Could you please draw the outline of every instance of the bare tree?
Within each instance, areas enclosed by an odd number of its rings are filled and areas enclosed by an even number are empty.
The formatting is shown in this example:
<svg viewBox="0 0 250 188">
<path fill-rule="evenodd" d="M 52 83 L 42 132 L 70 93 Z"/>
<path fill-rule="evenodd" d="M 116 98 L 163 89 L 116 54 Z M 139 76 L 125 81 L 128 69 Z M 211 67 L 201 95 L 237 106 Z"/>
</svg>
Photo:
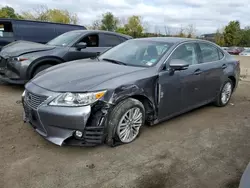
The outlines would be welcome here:
<svg viewBox="0 0 250 188">
<path fill-rule="evenodd" d="M 194 25 L 193 24 L 189 24 L 185 29 L 186 33 L 188 38 L 191 38 L 195 36 L 196 30 Z"/>
<path fill-rule="evenodd" d="M 97 30 L 101 28 L 101 21 L 97 19 L 96 21 L 95 19 L 90 27 L 90 29 Z"/>
<path fill-rule="evenodd" d="M 181 24 L 180 30 L 179 28 L 178 36 L 181 37 L 185 37 L 185 30 Z"/>
<path fill-rule="evenodd" d="M 165 34 L 166 36 L 170 36 L 171 34 L 171 28 L 167 26 L 164 26 Z"/>
</svg>

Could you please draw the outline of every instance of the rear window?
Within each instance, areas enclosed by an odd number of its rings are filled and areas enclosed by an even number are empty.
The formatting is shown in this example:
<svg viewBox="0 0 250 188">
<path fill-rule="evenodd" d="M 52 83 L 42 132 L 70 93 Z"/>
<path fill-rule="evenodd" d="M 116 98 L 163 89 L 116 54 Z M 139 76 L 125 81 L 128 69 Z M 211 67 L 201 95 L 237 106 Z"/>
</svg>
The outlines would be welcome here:
<svg viewBox="0 0 250 188">
<path fill-rule="evenodd" d="M 13 35 L 14 37 L 13 30 L 11 22 L 0 22 L 0 37 L 13 37 Z"/>
</svg>

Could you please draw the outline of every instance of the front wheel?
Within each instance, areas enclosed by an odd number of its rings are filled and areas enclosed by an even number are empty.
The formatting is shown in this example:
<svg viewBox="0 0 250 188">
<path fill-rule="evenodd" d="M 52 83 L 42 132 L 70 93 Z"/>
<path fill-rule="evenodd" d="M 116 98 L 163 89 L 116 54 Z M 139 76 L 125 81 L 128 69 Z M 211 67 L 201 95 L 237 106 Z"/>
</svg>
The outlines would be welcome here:
<svg viewBox="0 0 250 188">
<path fill-rule="evenodd" d="M 143 104 L 139 101 L 135 99 L 131 98 L 129 98 L 117 104 L 111 112 L 110 117 L 108 123 L 109 134 L 112 134 L 112 138 L 114 142 L 119 142 L 122 144 L 126 144 L 131 142 L 135 140 L 139 134 L 140 132 L 140 128 L 144 125 L 145 119 L 145 110 Z"/>
<path fill-rule="evenodd" d="M 222 107 L 227 105 L 230 100 L 233 90 L 233 84 L 231 80 L 229 78 L 223 85 L 219 94 L 217 97 L 216 102 L 215 100 L 215 105 L 219 107 Z"/>
<path fill-rule="evenodd" d="M 51 67 L 53 66 L 49 64 L 44 64 L 46 65 L 42 65 L 36 68 L 33 74 L 33 78 L 35 76 L 42 71 Z"/>
</svg>

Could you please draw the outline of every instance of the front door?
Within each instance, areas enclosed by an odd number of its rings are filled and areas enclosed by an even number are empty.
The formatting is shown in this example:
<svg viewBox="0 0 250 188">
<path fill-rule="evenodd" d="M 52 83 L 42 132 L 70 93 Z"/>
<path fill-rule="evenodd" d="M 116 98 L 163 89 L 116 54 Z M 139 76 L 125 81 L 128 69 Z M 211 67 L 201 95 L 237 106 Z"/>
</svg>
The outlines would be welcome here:
<svg viewBox="0 0 250 188">
<path fill-rule="evenodd" d="M 182 111 L 186 111 L 195 107 L 202 103 L 203 98 L 202 93 L 205 87 L 207 87 L 203 85 L 204 80 L 204 76 L 203 71 L 199 65 L 198 46 L 196 43 L 185 43 L 177 47 L 168 60 L 165 67 L 167 67 L 172 59 L 180 59 L 185 61 L 189 63 L 189 67 L 185 70 L 177 71 L 171 73 L 170 69 L 165 72 L 160 72 L 159 76 L 160 94 L 160 100 L 158 108 L 158 116 L 159 120 L 181 113 Z"/>
<path fill-rule="evenodd" d="M 95 57 L 101 53 L 107 50 L 109 48 L 107 47 L 100 47 L 100 42 L 98 34 L 92 34 L 90 35 L 84 36 L 84 37 L 71 47 L 70 48 L 65 58 L 67 60 L 65 61 L 70 61 L 79 59 L 83 59 Z M 74 46 L 78 43 L 80 43 L 81 42 L 85 42 L 87 45 L 87 47 L 83 49 L 78 49 Z"/>
</svg>

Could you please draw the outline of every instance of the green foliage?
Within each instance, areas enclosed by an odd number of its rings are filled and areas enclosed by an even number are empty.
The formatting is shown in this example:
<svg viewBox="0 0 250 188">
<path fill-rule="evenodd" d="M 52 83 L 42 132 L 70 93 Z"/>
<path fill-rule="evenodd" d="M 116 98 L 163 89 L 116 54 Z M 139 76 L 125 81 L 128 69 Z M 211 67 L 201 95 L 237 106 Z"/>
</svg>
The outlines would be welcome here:
<svg viewBox="0 0 250 188">
<path fill-rule="evenodd" d="M 128 31 L 125 31 L 127 30 L 123 27 L 118 27 L 116 30 L 116 32 L 123 34 L 128 34 Z"/>
<path fill-rule="evenodd" d="M 22 19 L 22 17 L 18 14 L 17 14 L 13 8 L 8 6 L 6 6 L 0 9 L 0 18 L 7 18 L 18 19 Z"/>
<path fill-rule="evenodd" d="M 132 36 L 133 37 L 140 37 L 142 34 L 144 30 L 143 26 L 142 25 L 141 17 L 137 16 L 134 15 L 134 16 L 129 17 L 128 20 L 127 24 L 124 25 L 124 27 L 127 32 L 127 34 Z"/>
<path fill-rule="evenodd" d="M 225 43 L 224 36 L 219 30 L 219 28 L 216 32 L 215 39 L 215 43 L 221 46 L 225 46 Z"/>
<path fill-rule="evenodd" d="M 40 6 L 32 12 L 23 12 L 22 15 L 23 18 L 26 19 L 34 20 L 39 21 L 47 21 L 52 22 L 63 23 L 70 24 L 68 23 L 77 24 L 78 20 L 78 18 L 76 14 L 72 14 L 66 10 L 54 9 L 49 9 L 45 6 Z"/>
<path fill-rule="evenodd" d="M 237 46 L 241 43 L 241 39 L 242 33 L 241 34 L 240 22 L 238 21 L 230 21 L 228 25 L 225 28 L 223 35 L 224 35 L 225 45 L 230 46 Z"/>
<path fill-rule="evenodd" d="M 100 28 L 103 30 L 111 31 L 115 31 L 117 28 L 118 22 L 119 22 L 117 18 L 110 12 L 108 12 L 102 15 L 101 24 Z"/>
<path fill-rule="evenodd" d="M 246 27 L 246 28 L 242 30 L 242 35 L 241 46 L 249 47 L 250 45 L 250 27 Z"/>
</svg>

